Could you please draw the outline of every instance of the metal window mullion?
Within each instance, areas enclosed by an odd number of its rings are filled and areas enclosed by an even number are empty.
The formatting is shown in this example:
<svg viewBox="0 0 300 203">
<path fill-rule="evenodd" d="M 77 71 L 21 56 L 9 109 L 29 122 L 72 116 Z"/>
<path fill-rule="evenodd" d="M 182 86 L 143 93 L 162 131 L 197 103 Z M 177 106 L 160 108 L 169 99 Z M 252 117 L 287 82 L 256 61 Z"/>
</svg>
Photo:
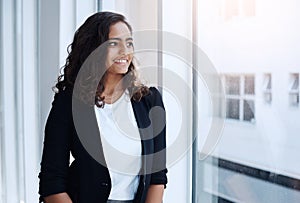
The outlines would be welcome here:
<svg viewBox="0 0 300 203">
<path fill-rule="evenodd" d="M 247 95 L 249 94 L 245 95 L 244 94 L 243 99 L 248 100 L 255 100 L 255 95 Z"/>
<path fill-rule="evenodd" d="M 192 0 L 192 37 L 193 44 L 192 51 L 192 59 L 193 69 L 191 70 L 197 70 L 198 68 L 198 62 L 197 58 L 198 52 L 198 46 L 197 48 L 198 42 L 198 1 L 196 0 Z M 195 136 L 195 139 L 192 146 L 192 178 L 192 188 L 191 199 L 192 203 L 197 203 L 198 195 L 199 194 L 198 190 L 197 181 L 199 174 L 197 174 L 198 158 L 198 141 L 197 136 Z M 192 135 L 199 135 L 198 134 L 198 103 L 196 103 L 197 99 L 196 100 L 192 99 L 192 112 L 194 112 L 192 115 Z M 194 97 L 198 98 L 198 79 L 197 74 L 192 73 L 192 86 Z"/>
<path fill-rule="evenodd" d="M 299 78 L 300 74 L 298 73 L 297 72 L 298 80 L 298 85 L 297 89 L 298 89 L 297 101 L 297 105 L 299 105 L 299 101 L 300 87 Z"/>
<path fill-rule="evenodd" d="M 226 97 L 226 99 L 235 99 L 240 100 L 241 96 L 239 95 L 233 95 L 227 94 Z"/>
<path fill-rule="evenodd" d="M 3 97 L 4 99 L 3 90 L 3 54 L 3 39 L 2 32 L 4 29 L 3 30 L 2 18 L 2 14 L 0 16 L 0 163 L 2 163 L 0 166 L 0 194 L 1 194 L 0 198 L 0 202 L 4 202 L 3 196 L 4 192 L 3 189 L 4 189 L 3 185 L 4 186 L 3 172 L 4 170 L 3 169 L 4 153 L 3 143 L 4 145 L 3 138 L 4 133 L 3 128 Z M 1 14 L 2 12 L 3 4 L 2 0 L 0 0 L 0 6 Z"/>
<path fill-rule="evenodd" d="M 297 90 L 299 91 L 299 75 L 297 72 L 295 75 L 295 82 L 293 82 L 297 84 L 296 89 Z"/>
<path fill-rule="evenodd" d="M 74 30 L 76 30 L 77 26 L 78 21 L 77 23 L 78 18 L 77 15 L 78 15 L 77 12 L 78 4 L 78 0 L 75 0 L 74 3 L 73 10 L 74 8 L 73 16 L 74 22 L 73 20 L 74 24 Z"/>
<path fill-rule="evenodd" d="M 17 179 L 19 196 L 19 201 L 25 200 L 25 170 L 24 163 L 25 165 L 24 157 L 25 153 L 24 152 L 24 115 L 23 108 L 24 110 L 23 101 L 23 86 L 24 88 L 23 81 L 23 69 L 24 71 L 23 62 L 23 39 L 23 24 L 23 0 L 16 0 L 16 8 L 15 12 L 16 20 L 16 37 L 15 41 L 16 57 L 15 72 L 16 76 L 15 93 L 15 97 L 18 99 L 15 99 L 16 115 L 16 123 L 17 131 L 16 135 L 17 165 L 17 171 L 18 175 Z"/>
<path fill-rule="evenodd" d="M 102 8 L 103 3 L 103 0 L 96 0 L 97 10 L 98 12 L 102 11 L 103 7 Z"/>
<path fill-rule="evenodd" d="M 43 132 L 42 123 L 40 118 L 41 118 L 42 111 L 41 110 L 42 106 L 40 101 L 41 95 L 41 89 L 42 89 L 40 84 L 39 77 L 41 74 L 39 67 L 41 67 L 41 51 L 40 47 L 41 43 L 40 40 L 41 38 L 39 30 L 40 30 L 40 26 L 41 20 L 40 21 L 41 12 L 41 8 L 40 10 L 41 4 L 41 2 L 37 0 L 36 3 L 36 11 L 37 9 L 36 16 L 36 25 L 37 23 L 36 34 L 37 39 L 36 42 L 36 51 L 37 49 L 36 58 L 37 56 L 36 65 L 36 70 L 37 92 L 37 99 L 38 97 L 37 104 L 37 110 L 38 124 L 37 122 L 38 128 L 38 133 Z M 42 136 L 38 136 L 38 140 L 37 140 L 39 144 L 43 143 L 43 138 Z M 38 151 L 39 154 L 41 154 L 40 148 Z"/>
<path fill-rule="evenodd" d="M 23 183 L 19 182 L 25 186 L 20 186 L 22 194 L 20 201 L 23 201 L 27 203 L 36 201 L 38 195 L 36 192 L 38 188 L 36 184 L 36 176 L 33 172 L 37 172 L 39 167 L 38 150 L 40 145 L 37 142 L 39 136 L 37 132 L 39 120 L 37 114 L 37 83 L 38 79 L 37 70 L 37 57 L 36 48 L 37 34 L 36 36 L 37 28 L 37 0 L 22 0 L 22 35 L 19 37 L 22 41 L 22 49 L 21 53 L 22 61 L 22 65 L 18 68 L 22 68 L 22 89 L 20 89 L 22 96 L 21 106 L 22 110 L 22 144 L 23 148 L 21 149 L 23 166 L 21 175 Z"/>
<path fill-rule="evenodd" d="M 3 111 L 3 129 L 1 148 L 2 155 L 1 159 L 2 175 L 2 202 L 15 202 L 19 200 L 19 190 L 18 179 L 19 175 L 18 170 L 18 153 L 17 138 L 18 126 L 17 111 L 16 100 L 21 98 L 17 98 L 16 89 L 16 83 L 18 79 L 16 75 L 17 58 L 16 57 L 18 49 L 16 49 L 17 43 L 16 41 L 17 37 L 17 18 L 16 14 L 17 4 L 16 0 L 14 1 L 1 1 L 1 32 L 3 41 L 2 42 L 2 58 L 1 62 L 3 74 L 2 82 L 3 90 L 3 97 L 1 99 L 5 108 Z M 10 67 L 5 69 L 4 67 Z"/>
<path fill-rule="evenodd" d="M 239 118 L 240 116 L 240 121 L 243 121 L 244 119 L 244 103 L 243 105 L 244 101 L 244 91 L 245 83 L 245 79 L 244 75 L 241 75 L 240 78 L 240 96 L 239 103 L 240 110 L 239 112 L 240 114 Z"/>
<path fill-rule="evenodd" d="M 157 54 L 157 58 L 158 68 L 157 72 L 159 91 L 160 89 L 161 94 L 163 94 L 162 88 L 163 86 L 163 51 L 162 53 L 163 47 L 163 4 L 162 0 L 157 0 L 157 28 L 158 32 L 157 41 L 157 50 L 158 50 Z"/>
</svg>

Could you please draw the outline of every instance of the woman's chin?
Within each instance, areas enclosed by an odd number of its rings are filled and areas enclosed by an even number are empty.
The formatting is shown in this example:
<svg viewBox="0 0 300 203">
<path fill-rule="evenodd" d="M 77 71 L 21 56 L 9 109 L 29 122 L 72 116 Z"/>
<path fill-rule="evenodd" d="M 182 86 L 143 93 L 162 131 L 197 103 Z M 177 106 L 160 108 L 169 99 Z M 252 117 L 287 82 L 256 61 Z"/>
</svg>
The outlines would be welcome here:
<svg viewBox="0 0 300 203">
<path fill-rule="evenodd" d="M 120 74 L 126 74 L 128 72 L 128 68 L 130 67 L 126 66 L 122 66 L 124 65 L 120 66 L 115 66 L 111 67 L 109 72 L 111 73 Z"/>
<path fill-rule="evenodd" d="M 128 69 L 122 69 L 124 70 L 118 69 L 120 70 L 109 71 L 110 74 L 123 75 L 125 75 L 128 71 Z"/>
</svg>

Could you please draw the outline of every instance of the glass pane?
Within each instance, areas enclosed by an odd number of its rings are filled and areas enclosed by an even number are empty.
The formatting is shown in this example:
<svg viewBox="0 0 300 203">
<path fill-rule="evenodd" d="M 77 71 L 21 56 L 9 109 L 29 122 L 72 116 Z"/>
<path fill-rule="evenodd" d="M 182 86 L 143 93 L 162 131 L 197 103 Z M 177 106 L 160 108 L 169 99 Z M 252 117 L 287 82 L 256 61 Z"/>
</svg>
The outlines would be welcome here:
<svg viewBox="0 0 300 203">
<path fill-rule="evenodd" d="M 255 94 L 255 81 L 254 76 L 245 76 L 245 83 L 244 90 L 244 94 L 251 94 L 251 95 Z"/>
<path fill-rule="evenodd" d="M 249 121 L 254 122 L 254 101 L 252 100 L 244 100 L 244 119 L 245 121 Z"/>
<path fill-rule="evenodd" d="M 235 119 L 239 120 L 239 100 L 237 99 L 227 99 L 226 106 L 226 118 Z"/>
<path fill-rule="evenodd" d="M 233 95 L 239 95 L 240 93 L 240 77 L 238 76 L 225 76 L 225 82 L 226 82 L 225 86 L 226 90 L 226 94 Z"/>
<path fill-rule="evenodd" d="M 264 75 L 264 79 L 263 90 L 266 91 L 270 91 L 272 88 L 272 81 L 271 74 L 266 74 Z"/>
<path fill-rule="evenodd" d="M 296 53 L 300 46 L 300 31 L 298 21 L 300 17 L 300 4 L 293 0 L 283 0 L 273 1 L 270 7 L 270 1 L 245 0 L 231 1 L 222 0 L 218 1 L 204 0 L 198 0 L 198 44 L 211 60 L 215 67 L 223 75 L 226 97 L 226 119 L 221 136 L 217 143 L 214 151 L 208 155 L 209 159 L 197 161 L 197 201 L 210 203 L 225 202 L 296 203 L 300 202 L 300 164 L 299 159 L 300 139 L 299 135 L 300 129 L 299 81 L 300 65 L 299 57 Z M 238 9 L 238 15 L 233 14 L 223 17 L 229 7 Z M 199 131 L 199 137 L 210 136 Z M 229 118 L 239 120 L 239 122 L 228 122 Z M 278 35 L 282 40 L 278 43 L 273 43 L 278 41 Z M 206 125 L 214 126 L 213 122 Z M 292 32 L 285 32 L 290 28 Z M 198 122 L 200 130 L 202 124 Z M 198 149 L 199 155 L 202 149 Z M 198 145 L 202 146 L 200 140 Z M 276 14 L 280 13 L 280 17 Z"/>
</svg>

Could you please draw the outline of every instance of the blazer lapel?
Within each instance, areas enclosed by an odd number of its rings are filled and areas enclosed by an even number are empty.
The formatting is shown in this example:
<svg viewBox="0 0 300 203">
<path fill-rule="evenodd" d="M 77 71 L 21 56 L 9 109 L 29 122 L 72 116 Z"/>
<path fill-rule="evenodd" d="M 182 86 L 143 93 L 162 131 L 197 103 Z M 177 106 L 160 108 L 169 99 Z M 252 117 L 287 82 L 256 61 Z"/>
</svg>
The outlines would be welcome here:
<svg viewBox="0 0 300 203">
<path fill-rule="evenodd" d="M 87 152 L 99 163 L 106 166 L 106 164 L 102 147 L 102 143 L 101 141 L 100 134 L 94 109 L 93 106 L 90 106 L 83 103 L 76 99 L 73 99 L 73 111 L 73 119 L 75 127 L 76 130 L 81 143 Z"/>
<path fill-rule="evenodd" d="M 138 126 L 141 139 L 142 151 L 142 169 L 143 174 L 147 174 L 151 173 L 152 159 L 152 153 L 154 152 L 154 148 L 152 139 L 153 130 L 151 127 L 151 122 L 149 118 L 149 110 L 144 100 L 139 101 L 139 102 L 135 101 L 132 99 L 131 101 L 135 117 L 137 122 L 137 126 Z"/>
</svg>

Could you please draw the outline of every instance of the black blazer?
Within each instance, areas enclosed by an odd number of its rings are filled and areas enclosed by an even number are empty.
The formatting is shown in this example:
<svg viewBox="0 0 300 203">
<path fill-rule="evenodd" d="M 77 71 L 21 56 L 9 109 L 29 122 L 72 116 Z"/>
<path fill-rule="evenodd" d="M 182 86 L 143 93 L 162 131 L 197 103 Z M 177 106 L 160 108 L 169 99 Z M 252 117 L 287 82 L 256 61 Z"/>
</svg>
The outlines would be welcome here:
<svg viewBox="0 0 300 203">
<path fill-rule="evenodd" d="M 44 197 L 49 195 L 63 192 L 67 192 L 74 203 L 106 203 L 111 189 L 111 182 L 108 169 L 104 165 L 99 163 L 99 160 L 103 160 L 103 154 L 101 140 L 99 134 L 98 126 L 93 107 L 84 104 L 75 99 L 72 99 L 72 90 L 66 89 L 56 94 L 55 95 L 51 110 L 46 123 L 43 152 L 41 164 L 41 171 L 39 174 L 40 181 L 39 186 L 40 202 L 42 202 Z M 158 113 L 151 108 L 156 106 L 164 108 L 161 96 L 156 88 L 150 86 L 150 93 L 142 98 L 139 102 L 131 99 L 131 103 L 140 132 L 142 148 L 142 155 L 142 166 L 139 185 L 134 201 L 136 203 L 141 203 L 145 202 L 146 195 L 150 184 L 167 184 L 166 153 L 165 155 L 166 141 L 165 136 L 166 130 L 165 126 L 157 133 L 158 129 L 155 128 L 165 122 L 165 113 Z M 75 160 L 69 165 L 70 152 Z M 158 151 L 160 156 L 150 156 Z M 81 135 L 88 136 L 88 139 L 81 139 Z M 81 122 L 79 129 L 74 123 Z M 87 151 L 84 145 L 89 147 Z"/>
</svg>

